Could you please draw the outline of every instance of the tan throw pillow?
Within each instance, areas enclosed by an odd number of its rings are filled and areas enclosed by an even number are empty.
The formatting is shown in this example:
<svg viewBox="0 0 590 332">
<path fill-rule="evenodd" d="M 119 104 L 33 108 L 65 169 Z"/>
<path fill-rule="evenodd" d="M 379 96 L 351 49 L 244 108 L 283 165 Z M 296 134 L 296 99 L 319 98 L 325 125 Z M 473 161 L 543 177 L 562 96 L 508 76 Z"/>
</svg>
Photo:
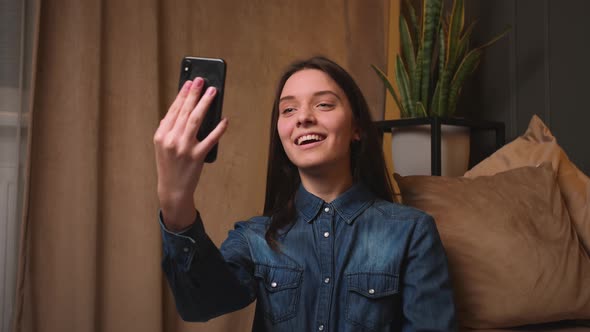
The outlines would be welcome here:
<svg viewBox="0 0 590 332">
<path fill-rule="evenodd" d="M 558 182 L 573 225 L 586 251 L 590 254 L 590 178 L 578 169 L 569 159 L 563 150 L 557 143 L 556 139 L 538 116 L 534 115 L 525 134 L 503 147 L 469 171 L 464 176 L 472 178 L 484 175 L 491 175 L 514 168 L 526 166 L 535 166 L 545 162 L 550 162 L 558 177 Z"/>
<path fill-rule="evenodd" d="M 590 259 L 581 246 L 569 220 L 554 174 L 548 163 L 537 167 L 524 167 L 497 174 L 473 179 L 430 176 L 396 176 L 404 203 L 425 211 L 434 217 L 447 254 L 453 283 L 458 318 L 462 326 L 472 328 L 499 328 L 572 319 L 590 319 Z"/>
</svg>

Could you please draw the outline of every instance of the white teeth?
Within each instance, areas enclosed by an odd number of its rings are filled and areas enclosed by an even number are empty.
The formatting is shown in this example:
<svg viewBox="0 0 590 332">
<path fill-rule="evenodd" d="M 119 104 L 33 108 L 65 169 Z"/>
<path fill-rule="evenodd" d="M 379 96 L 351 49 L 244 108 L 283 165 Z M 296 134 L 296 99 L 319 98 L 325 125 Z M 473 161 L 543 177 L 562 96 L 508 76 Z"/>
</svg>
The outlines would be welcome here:
<svg viewBox="0 0 590 332">
<path fill-rule="evenodd" d="M 318 141 L 323 140 L 323 137 L 319 136 L 321 135 L 313 134 L 308 134 L 310 135 L 305 135 L 298 138 L 296 142 L 297 145 L 301 145 L 302 142 L 309 140 L 313 140 Z"/>
</svg>

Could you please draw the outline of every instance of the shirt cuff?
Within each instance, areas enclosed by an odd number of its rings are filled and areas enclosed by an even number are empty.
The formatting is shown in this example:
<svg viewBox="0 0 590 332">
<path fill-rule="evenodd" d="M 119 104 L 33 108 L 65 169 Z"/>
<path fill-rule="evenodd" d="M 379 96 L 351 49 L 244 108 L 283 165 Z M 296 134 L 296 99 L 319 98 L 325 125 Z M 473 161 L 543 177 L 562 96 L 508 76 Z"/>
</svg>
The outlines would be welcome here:
<svg viewBox="0 0 590 332">
<path fill-rule="evenodd" d="M 188 271 L 192 261 L 198 256 L 197 254 L 199 239 L 206 237 L 202 221 L 198 212 L 194 223 L 190 226 L 179 232 L 174 232 L 167 229 L 164 223 L 161 210 L 159 210 L 159 220 L 163 244 L 164 255 L 166 256 L 175 262 L 181 270 Z"/>
</svg>

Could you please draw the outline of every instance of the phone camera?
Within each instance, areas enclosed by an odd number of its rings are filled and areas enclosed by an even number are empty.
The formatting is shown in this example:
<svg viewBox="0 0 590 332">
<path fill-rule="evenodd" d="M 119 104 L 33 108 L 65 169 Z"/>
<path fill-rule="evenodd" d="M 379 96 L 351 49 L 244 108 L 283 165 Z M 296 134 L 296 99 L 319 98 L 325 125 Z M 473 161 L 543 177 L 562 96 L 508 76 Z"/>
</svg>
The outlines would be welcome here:
<svg viewBox="0 0 590 332">
<path fill-rule="evenodd" d="M 181 77 L 185 80 L 186 80 L 190 79 L 192 64 L 190 60 L 188 59 L 184 59 L 183 63 L 182 61 Z"/>
<path fill-rule="evenodd" d="M 183 64 L 183 70 L 186 74 L 187 73 L 190 71 L 191 67 L 191 61 L 189 60 L 185 60 Z"/>
</svg>

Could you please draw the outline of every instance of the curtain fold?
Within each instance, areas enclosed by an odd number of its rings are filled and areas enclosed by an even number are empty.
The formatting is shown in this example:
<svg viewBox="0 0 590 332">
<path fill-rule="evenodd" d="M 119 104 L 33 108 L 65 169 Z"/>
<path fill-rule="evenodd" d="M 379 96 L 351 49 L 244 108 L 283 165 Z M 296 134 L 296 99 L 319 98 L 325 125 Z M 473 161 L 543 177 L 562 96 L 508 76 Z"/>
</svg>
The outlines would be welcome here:
<svg viewBox="0 0 590 332">
<path fill-rule="evenodd" d="M 68 0 L 43 1 L 41 6 L 31 144 L 29 189 L 21 251 L 18 296 L 19 311 L 15 318 L 15 331 L 250 331 L 253 307 L 204 323 L 188 323 L 180 321 L 160 267 L 161 243 L 157 218 L 156 174 L 152 138 L 159 121 L 175 97 L 181 58 L 186 55 L 221 57 L 229 63 L 223 112 L 230 120 L 230 126 L 221 143 L 217 162 L 205 167 L 195 199 L 212 240 L 219 245 L 235 222 L 260 213 L 263 205 L 270 116 L 275 83 L 282 69 L 293 60 L 319 54 L 331 57 L 351 71 L 366 94 L 377 118 L 383 115 L 383 87 L 368 65 L 372 63 L 385 67 L 385 53 L 383 11 L 388 8 L 384 0 L 248 2 L 226 1 L 127 1 L 105 0 L 93 3 Z"/>
</svg>

